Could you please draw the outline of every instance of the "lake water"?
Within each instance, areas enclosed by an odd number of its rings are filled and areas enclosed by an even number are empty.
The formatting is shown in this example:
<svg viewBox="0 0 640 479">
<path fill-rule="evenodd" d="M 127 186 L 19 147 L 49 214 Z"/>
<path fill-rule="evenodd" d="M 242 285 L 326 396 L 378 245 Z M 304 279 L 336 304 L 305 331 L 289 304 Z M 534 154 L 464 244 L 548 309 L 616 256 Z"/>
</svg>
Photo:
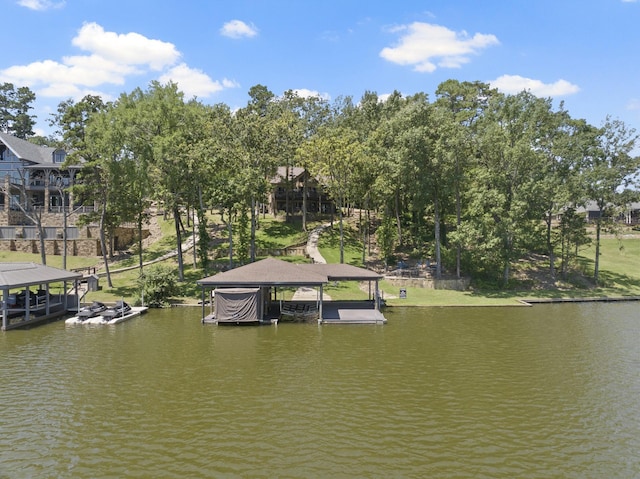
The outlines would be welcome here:
<svg viewBox="0 0 640 479">
<path fill-rule="evenodd" d="M 389 308 L 385 313 L 389 324 L 376 326 L 295 324 L 253 327 L 224 327 L 200 324 L 200 309 L 180 308 L 156 311 L 117 326 L 65 326 L 63 321 L 25 331 L 0 333 L 0 478 L 321 478 L 424 478 L 631 478 L 640 475 L 640 322 L 639 303 L 592 303 L 500 308 Z"/>
</svg>

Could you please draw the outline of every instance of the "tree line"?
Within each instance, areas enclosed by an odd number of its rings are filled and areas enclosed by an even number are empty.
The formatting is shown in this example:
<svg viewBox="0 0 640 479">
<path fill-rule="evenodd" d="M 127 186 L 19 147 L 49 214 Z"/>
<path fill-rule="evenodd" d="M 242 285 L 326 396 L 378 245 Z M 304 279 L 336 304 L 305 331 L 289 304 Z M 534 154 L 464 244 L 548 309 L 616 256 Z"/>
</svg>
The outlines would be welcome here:
<svg viewBox="0 0 640 479">
<path fill-rule="evenodd" d="M 76 197 L 99 206 L 89 219 L 99 224 L 105 258 L 108 233 L 124 221 L 137 223 L 140 234 L 151 202 L 156 201 L 173 215 L 177 237 L 179 276 L 183 278 L 181 211 L 192 211 L 199 231 L 198 258 L 206 272 L 209 242 L 206 210 L 217 207 L 229 232 L 229 259 L 244 262 L 254 260 L 258 207 L 266 202 L 277 167 L 302 166 L 320 180 L 336 203 L 342 254 L 344 245 L 343 214 L 353 208 L 360 209 L 363 246 L 370 232 L 374 232 L 382 256 L 389 261 L 398 250 L 433 260 L 438 278 L 447 271 L 508 284 L 514 264 L 532 252 L 546 255 L 551 276 L 567 275 L 580 247 L 588 241 L 584 216 L 576 212 L 590 200 L 600 210 L 595 222 L 595 278 L 598 282 L 600 235 L 609 218 L 615 218 L 634 197 L 640 158 L 634 154 L 638 139 L 636 132 L 617 119 L 608 118 L 598 127 L 572 117 L 562 106 L 524 91 L 515 95 L 502 94 L 485 83 L 449 80 L 439 85 L 432 101 L 426 93 L 405 96 L 396 91 L 384 98 L 367 91 L 357 102 L 349 96 L 330 101 L 320 97 L 300 97 L 290 90 L 278 97 L 262 84 L 250 88 L 248 105 L 234 112 L 225 104 L 206 105 L 196 99 L 186 100 L 176 84 L 152 82 L 147 89 L 137 89 L 105 104 L 97 95 L 61 103 L 51 120 L 57 139 L 70 153 L 67 162 L 85 162 L 73 191 Z M 139 262 L 142 269 L 142 247 L 139 243 Z"/>
</svg>

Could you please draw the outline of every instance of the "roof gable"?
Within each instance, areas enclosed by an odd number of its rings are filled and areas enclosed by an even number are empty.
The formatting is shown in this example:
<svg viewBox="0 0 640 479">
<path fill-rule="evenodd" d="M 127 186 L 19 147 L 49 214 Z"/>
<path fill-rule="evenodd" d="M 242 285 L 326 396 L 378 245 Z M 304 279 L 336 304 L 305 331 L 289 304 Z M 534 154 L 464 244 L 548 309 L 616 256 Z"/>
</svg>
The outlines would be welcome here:
<svg viewBox="0 0 640 479">
<path fill-rule="evenodd" d="M 9 134 L 0 132 L 0 141 L 5 144 L 8 149 L 16 155 L 19 159 L 29 161 L 35 163 L 53 163 L 53 152 L 57 149 L 52 147 L 39 146 L 28 141 L 21 139 Z"/>
</svg>

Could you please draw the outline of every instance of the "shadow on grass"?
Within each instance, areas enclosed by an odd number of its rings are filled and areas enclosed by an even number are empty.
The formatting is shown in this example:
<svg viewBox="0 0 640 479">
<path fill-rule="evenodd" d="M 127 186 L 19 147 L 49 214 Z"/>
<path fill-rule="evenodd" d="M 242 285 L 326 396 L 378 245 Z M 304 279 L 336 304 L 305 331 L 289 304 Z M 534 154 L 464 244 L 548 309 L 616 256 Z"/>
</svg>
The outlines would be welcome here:
<svg viewBox="0 0 640 479">
<path fill-rule="evenodd" d="M 599 286 L 595 285 L 592 277 L 575 273 L 566 281 L 570 286 L 566 288 L 520 288 L 514 287 L 507 289 L 487 289 L 468 291 L 469 297 L 498 299 L 521 298 L 550 299 L 615 296 L 633 296 L 640 295 L 640 278 L 601 269 L 600 273 Z M 593 261 L 581 258 L 580 267 L 582 271 L 593 271 Z"/>
<path fill-rule="evenodd" d="M 260 234 L 256 241 L 261 248 L 270 249 L 281 248 L 306 241 L 306 233 L 302 231 L 301 223 L 297 222 L 288 223 L 278 221 L 267 224 L 261 227 Z"/>
<path fill-rule="evenodd" d="M 129 298 L 140 298 L 140 289 L 135 281 L 130 284 L 125 285 L 119 284 L 108 290 L 108 292 L 116 297 Z"/>
<path fill-rule="evenodd" d="M 344 253 L 345 263 L 355 266 L 362 267 L 362 243 L 358 235 L 358 232 L 346 226 L 343 233 L 344 239 Z M 329 263 L 335 263 L 339 262 L 340 246 L 340 239 L 339 226 L 335 223 L 333 229 L 329 228 L 324 231 L 320 237 L 320 248 L 323 249 L 323 254 Z"/>
</svg>

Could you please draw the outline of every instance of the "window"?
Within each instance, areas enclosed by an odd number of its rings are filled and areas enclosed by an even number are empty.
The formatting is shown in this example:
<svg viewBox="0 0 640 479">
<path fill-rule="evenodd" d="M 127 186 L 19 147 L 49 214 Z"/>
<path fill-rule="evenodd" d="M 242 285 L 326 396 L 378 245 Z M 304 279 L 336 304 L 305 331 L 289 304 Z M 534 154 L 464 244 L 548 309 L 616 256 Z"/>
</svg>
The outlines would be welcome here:
<svg viewBox="0 0 640 479">
<path fill-rule="evenodd" d="M 63 150 L 55 150 L 53 154 L 53 162 L 56 163 L 63 163 L 65 160 L 66 156 L 66 152 Z"/>
</svg>

